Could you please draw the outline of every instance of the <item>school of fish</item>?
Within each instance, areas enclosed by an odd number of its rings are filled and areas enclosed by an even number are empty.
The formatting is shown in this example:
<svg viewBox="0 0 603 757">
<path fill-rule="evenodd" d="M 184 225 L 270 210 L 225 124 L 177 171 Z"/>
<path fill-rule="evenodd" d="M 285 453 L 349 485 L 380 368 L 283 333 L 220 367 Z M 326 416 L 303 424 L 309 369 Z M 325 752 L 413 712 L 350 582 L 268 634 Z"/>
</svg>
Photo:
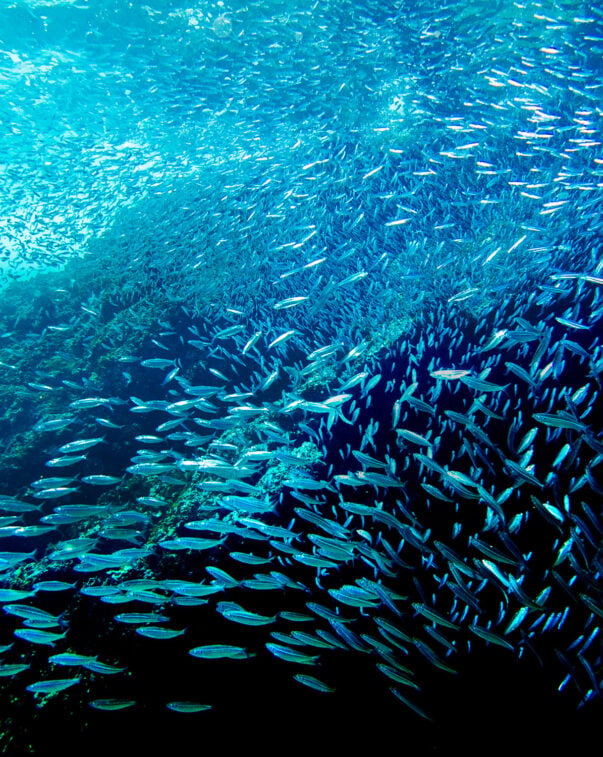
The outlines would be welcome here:
<svg viewBox="0 0 603 757">
<path fill-rule="evenodd" d="M 82 111 L 95 92 L 87 58 L 96 50 L 96 73 L 110 70 L 112 28 L 132 41 L 113 63 L 117 97 L 127 114 L 114 136 L 76 110 L 78 126 L 64 112 L 39 150 L 47 159 L 50 192 L 33 199 L 19 184 L 37 186 L 44 171 L 30 152 L 2 200 L 4 301 L 0 309 L 0 387 L 5 403 L 0 428 L 0 702 L 5 713 L 27 695 L 32 711 L 56 700 L 97 712 L 159 708 L 204 719 L 224 706 L 236 676 L 279 675 L 318 696 L 339 696 L 341 668 L 361 659 L 410 716 L 429 722 L 431 674 L 454 675 L 475 651 L 538 661 L 570 708 L 599 707 L 603 682 L 603 256 L 601 117 L 603 14 L 592 4 L 530 2 L 497 8 L 484 22 L 484 4 L 371 2 L 191 8 L 157 1 L 146 4 L 125 31 L 105 7 L 66 6 L 93 19 L 87 50 L 4 53 L 0 97 L 23 97 L 16 80 L 30 77 L 35 96 L 46 86 L 64 86 L 79 65 L 85 82 Z M 56 6 L 32 3 L 21 20 L 54 28 Z M 157 75 L 132 81 L 142 60 Z M 10 139 L 26 138 L 25 112 Z"/>
</svg>

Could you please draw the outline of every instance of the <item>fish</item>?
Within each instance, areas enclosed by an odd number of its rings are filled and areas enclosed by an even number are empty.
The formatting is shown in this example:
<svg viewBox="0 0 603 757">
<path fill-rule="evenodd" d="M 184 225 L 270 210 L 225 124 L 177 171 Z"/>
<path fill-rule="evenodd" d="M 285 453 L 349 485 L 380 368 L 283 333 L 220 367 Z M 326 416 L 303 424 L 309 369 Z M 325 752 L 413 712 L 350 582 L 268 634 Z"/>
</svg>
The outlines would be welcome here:
<svg viewBox="0 0 603 757">
<path fill-rule="evenodd" d="M 25 663 L 21 664 L 6 664 L 0 663 L 0 678 L 8 677 L 12 677 L 24 672 L 30 668 L 30 665 Z"/>
<path fill-rule="evenodd" d="M 140 361 L 140 365 L 143 367 L 163 369 L 168 368 L 172 368 L 174 365 L 174 361 L 169 359 L 159 358 L 151 358 Z"/>
<path fill-rule="evenodd" d="M 55 694 L 80 683 L 81 681 L 81 676 L 68 679 L 51 679 L 35 682 L 27 686 L 26 690 L 32 693 L 47 696 Z"/>
<path fill-rule="evenodd" d="M 136 701 L 131 699 L 109 698 L 100 698 L 89 701 L 89 705 L 94 709 L 105 711 L 117 711 L 131 708 L 136 705 Z"/>
<path fill-rule="evenodd" d="M 331 691 L 336 710 L 352 692 L 365 719 L 341 734 L 351 742 L 379 708 L 380 727 L 420 725 L 423 750 L 432 752 L 447 726 L 432 693 L 443 683 L 457 711 L 470 711 L 466 673 L 478 660 L 491 691 L 490 661 L 541 660 L 530 674 L 552 683 L 553 704 L 577 742 L 600 699 L 600 554 L 602 321 L 599 16 L 558 3 L 548 11 L 490 6 L 454 3 L 435 8 L 423 3 L 325 3 L 301 12 L 251 5 L 245 10 L 169 9 L 120 18 L 87 7 L 85 55 L 77 41 L 81 8 L 64 3 L 59 16 L 72 46 L 4 44 L 1 97 L 14 118 L 6 135 L 6 190 L 2 195 L 0 338 L 1 450 L 0 539 L 3 728 L 0 751 L 59 751 L 73 727 L 66 721 L 60 745 L 44 742 L 57 707 L 91 725 L 117 717 L 147 751 L 159 718 L 203 717 L 209 732 L 245 737 L 245 719 L 278 723 L 292 707 L 309 725 Z M 53 122 L 42 102 L 51 82 L 63 93 Z M 81 683 L 61 686 L 56 666 L 80 667 Z M 19 704 L 26 686 L 55 702 Z M 512 722 L 511 706 L 494 696 L 498 720 Z M 58 10 L 46 2 L 44 24 L 56 24 Z M 35 2 L 26 12 L 33 30 L 41 24 Z M 517 665 L 517 689 L 527 681 Z"/>
<path fill-rule="evenodd" d="M 82 666 L 96 659 L 95 657 L 83 655 L 75 653 L 59 653 L 61 654 L 52 655 L 48 658 L 50 663 L 63 666 Z"/>
<path fill-rule="evenodd" d="M 23 604 L 12 603 L 3 606 L 3 611 L 8 614 L 17 616 L 28 621 L 34 621 L 37 627 L 43 627 L 37 624 L 45 623 L 45 627 L 59 626 L 60 622 L 59 617 L 37 607 Z"/>
<path fill-rule="evenodd" d="M 268 643 L 265 646 L 273 655 L 287 662 L 310 665 L 316 664 L 319 658 L 319 655 L 306 655 L 282 644 Z"/>
<path fill-rule="evenodd" d="M 223 658 L 238 659 L 246 659 L 250 656 L 245 648 L 231 645 L 214 644 L 195 647 L 188 651 L 191 656 L 203 659 L 219 659 Z"/>
<path fill-rule="evenodd" d="M 77 585 L 75 583 L 71 583 L 59 580 L 48 580 L 46 581 L 39 581 L 34 583 L 32 587 L 35 592 L 41 591 L 44 592 L 60 592 L 75 589 Z"/>
<path fill-rule="evenodd" d="M 111 486 L 120 482 L 121 478 L 119 477 L 102 474 L 92 474 L 94 475 L 85 476 L 81 478 L 81 482 L 96 486 Z"/>
<path fill-rule="evenodd" d="M 33 430 L 39 432 L 53 431 L 62 430 L 72 424 L 75 420 L 74 416 L 57 418 L 38 421 L 33 427 Z"/>
<path fill-rule="evenodd" d="M 276 620 L 276 616 L 268 616 L 246 610 L 236 603 L 232 602 L 219 602 L 216 609 L 226 619 L 240 624 L 252 626 L 258 626 L 270 624 Z"/>
<path fill-rule="evenodd" d="M 136 628 L 136 633 L 141 636 L 152 639 L 161 640 L 165 640 L 175 638 L 182 635 L 186 632 L 185 629 L 174 629 L 156 626 L 149 626 L 147 625 Z"/>
<path fill-rule="evenodd" d="M 65 455 L 69 455 L 74 452 L 81 452 L 89 449 L 105 441 L 105 439 L 100 437 L 95 437 L 93 438 L 76 440 L 62 445 L 57 450 Z"/>
<path fill-rule="evenodd" d="M 4 588 L 0 588 L 0 604 L 17 602 L 35 595 L 35 591 L 27 591 L 16 589 Z"/>
<path fill-rule="evenodd" d="M 113 617 L 117 622 L 136 625 L 149 623 L 150 624 L 164 622 L 168 622 L 169 618 L 161 613 L 147 612 L 130 612 L 126 613 L 121 613 Z"/>
<path fill-rule="evenodd" d="M 60 498 L 71 494 L 78 491 L 79 487 L 72 487 L 61 486 L 57 487 L 53 487 L 46 489 L 36 489 L 33 495 L 34 498 L 43 500 Z"/>
<path fill-rule="evenodd" d="M 305 686 L 313 689 L 322 693 L 333 693 L 335 689 L 314 676 L 307 674 L 297 673 L 292 676 L 294 680 L 295 680 Z"/>
<path fill-rule="evenodd" d="M 30 643 L 34 644 L 52 646 L 58 641 L 65 638 L 67 632 L 58 633 L 37 629 L 19 628 L 14 631 L 14 635 L 18 638 Z"/>
<path fill-rule="evenodd" d="M 190 701 L 174 701 L 166 703 L 166 707 L 173 712 L 187 714 L 196 713 L 206 711 L 212 709 L 212 705 L 199 703 Z"/>
</svg>

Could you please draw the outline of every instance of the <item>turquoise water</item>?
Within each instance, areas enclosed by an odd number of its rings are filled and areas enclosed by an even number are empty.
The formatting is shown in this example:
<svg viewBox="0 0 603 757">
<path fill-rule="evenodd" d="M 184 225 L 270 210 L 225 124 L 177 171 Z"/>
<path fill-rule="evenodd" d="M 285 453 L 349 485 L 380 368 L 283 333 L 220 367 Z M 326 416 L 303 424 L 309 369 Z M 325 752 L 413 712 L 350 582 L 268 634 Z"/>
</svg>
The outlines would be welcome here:
<svg viewBox="0 0 603 757">
<path fill-rule="evenodd" d="M 344 719 L 389 738 L 403 727 L 410 743 L 447 754 L 449 738 L 516 721 L 533 744 L 588 743 L 601 689 L 602 406 L 601 107 L 602 13 L 590 3 L 273 2 L 215 3 L 16 0 L 0 7 L 0 278 L 0 436 L 0 668 L 3 746 L 10 755 L 56 742 L 75 750 L 100 740 L 117 717 L 148 744 L 150 724 L 185 741 L 199 729 L 221 735 L 237 709 L 243 745 L 261 745 L 256 724 L 285 723 L 312 747 L 320 725 L 334 742 L 355 744 L 354 729 L 333 726 Z M 541 700 L 551 714 L 546 727 L 530 705 Z M 72 734 L 59 727 L 66 711 L 79 724 Z"/>
</svg>

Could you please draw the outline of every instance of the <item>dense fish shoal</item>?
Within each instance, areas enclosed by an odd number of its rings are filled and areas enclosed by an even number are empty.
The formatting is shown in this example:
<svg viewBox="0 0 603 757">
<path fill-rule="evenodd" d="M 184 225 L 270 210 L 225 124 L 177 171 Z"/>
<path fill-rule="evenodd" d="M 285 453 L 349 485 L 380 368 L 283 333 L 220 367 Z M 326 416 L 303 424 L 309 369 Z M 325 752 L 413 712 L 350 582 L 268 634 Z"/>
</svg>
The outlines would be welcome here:
<svg viewBox="0 0 603 757">
<path fill-rule="evenodd" d="M 9 754 L 41 753 L 49 746 L 146 750 L 218 737 L 233 745 L 267 747 L 266 733 L 320 751 L 357 747 L 361 739 L 436 752 L 486 731 L 514 750 L 516 733 L 538 748 L 590 745 L 601 704 L 603 594 L 601 590 L 602 475 L 603 267 L 601 252 L 601 12 L 590 4 L 487 4 L 476 2 L 434 8 L 425 3 L 238 4 L 208 8 L 155 0 L 143 7 L 119 7 L 101 0 L 93 4 L 22 2 L 0 10 L 3 35 L 0 93 L 13 127 L 0 138 L 10 168 L 2 206 L 0 335 L 0 699 L 2 748 Z"/>
</svg>

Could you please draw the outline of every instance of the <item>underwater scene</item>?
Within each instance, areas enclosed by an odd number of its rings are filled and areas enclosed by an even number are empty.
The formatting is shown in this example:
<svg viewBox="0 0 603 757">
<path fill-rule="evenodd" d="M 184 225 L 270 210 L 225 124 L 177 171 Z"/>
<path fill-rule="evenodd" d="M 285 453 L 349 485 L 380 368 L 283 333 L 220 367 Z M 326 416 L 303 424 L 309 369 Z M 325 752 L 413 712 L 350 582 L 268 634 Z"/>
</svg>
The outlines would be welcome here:
<svg viewBox="0 0 603 757">
<path fill-rule="evenodd" d="M 359 752 L 362 742 L 394 754 L 559 754 L 591 754 L 603 717 L 603 149 L 603 8 L 567 0 L 378 0 L 3 0 L 0 17 L 0 754 L 199 752 L 219 744 L 226 755 L 242 747 L 267 754 Z"/>
</svg>

